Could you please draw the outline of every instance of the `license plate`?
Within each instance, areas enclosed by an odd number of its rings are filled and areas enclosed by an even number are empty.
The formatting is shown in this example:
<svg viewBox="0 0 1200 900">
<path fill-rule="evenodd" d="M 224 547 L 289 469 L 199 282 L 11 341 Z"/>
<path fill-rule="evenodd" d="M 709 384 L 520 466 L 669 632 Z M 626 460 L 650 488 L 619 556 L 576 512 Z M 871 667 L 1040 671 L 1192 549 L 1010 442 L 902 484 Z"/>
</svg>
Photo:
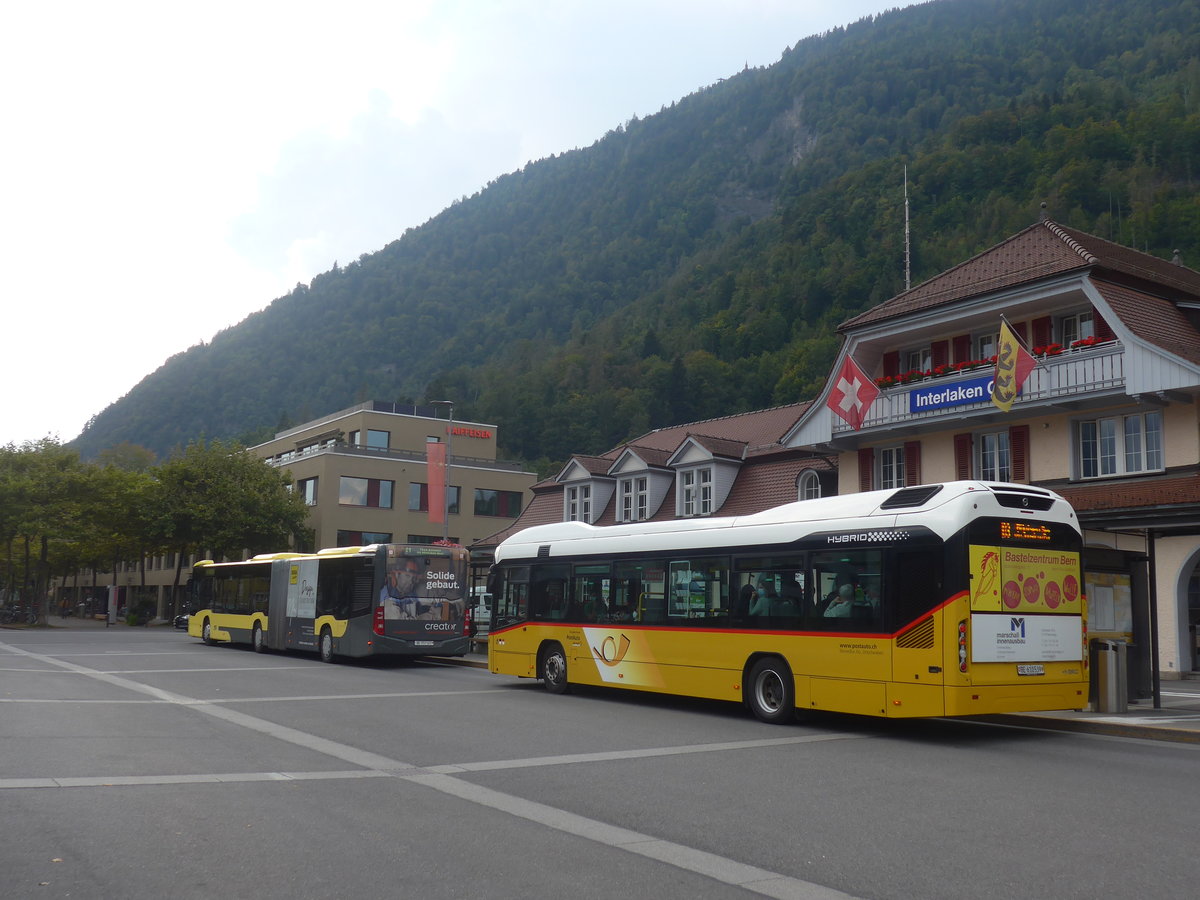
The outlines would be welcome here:
<svg viewBox="0 0 1200 900">
<path fill-rule="evenodd" d="M 434 646 L 436 642 L 430 641 L 414 641 L 414 646 Z"/>
<path fill-rule="evenodd" d="M 1017 669 L 1018 675 L 1026 676 L 1033 675 L 1045 675 L 1044 665 L 1040 664 L 1018 664 Z"/>
</svg>

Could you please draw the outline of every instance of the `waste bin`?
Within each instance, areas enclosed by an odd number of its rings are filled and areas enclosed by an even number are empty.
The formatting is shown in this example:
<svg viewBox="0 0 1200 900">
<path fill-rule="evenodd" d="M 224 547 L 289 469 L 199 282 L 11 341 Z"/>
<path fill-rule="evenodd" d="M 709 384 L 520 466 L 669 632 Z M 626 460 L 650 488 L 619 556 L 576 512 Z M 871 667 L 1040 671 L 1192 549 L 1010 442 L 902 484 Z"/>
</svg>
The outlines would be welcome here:
<svg viewBox="0 0 1200 900">
<path fill-rule="evenodd" d="M 1124 713 L 1128 711 L 1127 660 L 1127 642 L 1119 640 L 1095 639 L 1091 642 L 1093 683 L 1092 688 L 1093 706 L 1095 711 L 1107 713 Z"/>
</svg>

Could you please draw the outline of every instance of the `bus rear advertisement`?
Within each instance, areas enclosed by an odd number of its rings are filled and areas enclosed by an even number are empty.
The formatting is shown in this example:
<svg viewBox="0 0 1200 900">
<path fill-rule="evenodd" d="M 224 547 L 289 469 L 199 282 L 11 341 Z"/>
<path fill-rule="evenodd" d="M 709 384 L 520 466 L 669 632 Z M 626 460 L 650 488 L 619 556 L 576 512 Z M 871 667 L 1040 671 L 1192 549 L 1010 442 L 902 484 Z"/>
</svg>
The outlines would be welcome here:
<svg viewBox="0 0 1200 900">
<path fill-rule="evenodd" d="M 806 500 L 740 517 L 687 519 L 596 527 L 574 521 L 531 527 L 501 542 L 489 581 L 493 612 L 489 642 L 489 669 L 495 673 L 542 679 L 549 691 L 566 692 L 574 682 L 744 702 L 764 722 L 785 721 L 799 710 L 824 710 L 890 717 L 938 716 L 1081 708 L 1088 702 L 1086 602 L 1081 589 L 1082 536 L 1073 509 L 1055 493 L 1028 485 L 956 482 Z"/>
<path fill-rule="evenodd" d="M 190 584 L 192 610 L 187 631 L 210 644 L 219 642 L 244 643 L 261 652 L 269 649 L 315 651 L 324 659 L 381 655 L 465 655 L 469 641 L 466 622 L 467 550 L 457 546 L 384 544 L 323 550 L 313 554 L 282 553 L 257 556 L 247 561 L 220 563 L 206 560 L 195 564 Z"/>
</svg>

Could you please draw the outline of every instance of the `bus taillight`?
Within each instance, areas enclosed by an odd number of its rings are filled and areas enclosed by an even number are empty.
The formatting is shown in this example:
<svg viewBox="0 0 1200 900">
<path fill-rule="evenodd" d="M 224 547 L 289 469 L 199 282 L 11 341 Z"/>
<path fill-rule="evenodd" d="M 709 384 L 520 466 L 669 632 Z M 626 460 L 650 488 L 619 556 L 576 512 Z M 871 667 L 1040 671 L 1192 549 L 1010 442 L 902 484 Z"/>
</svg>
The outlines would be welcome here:
<svg viewBox="0 0 1200 900">
<path fill-rule="evenodd" d="M 1086 618 L 1081 621 L 1082 631 L 1082 666 L 1085 671 L 1089 670 L 1090 660 Z"/>
<path fill-rule="evenodd" d="M 958 643 L 959 665 L 960 672 L 965 674 L 967 671 L 967 651 L 966 647 L 967 637 L 967 622 L 964 620 L 959 622 L 958 629 Z"/>
<path fill-rule="evenodd" d="M 385 634 L 385 612 L 383 604 L 375 607 L 373 618 L 373 629 L 374 633 L 381 636 Z"/>
</svg>

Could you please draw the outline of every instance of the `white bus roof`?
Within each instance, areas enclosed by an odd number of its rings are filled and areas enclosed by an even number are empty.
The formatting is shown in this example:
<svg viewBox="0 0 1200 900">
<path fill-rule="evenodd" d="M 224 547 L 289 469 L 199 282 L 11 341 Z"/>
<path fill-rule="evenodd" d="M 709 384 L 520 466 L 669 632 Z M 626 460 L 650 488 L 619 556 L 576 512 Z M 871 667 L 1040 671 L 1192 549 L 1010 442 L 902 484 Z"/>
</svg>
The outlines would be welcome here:
<svg viewBox="0 0 1200 900">
<path fill-rule="evenodd" d="M 788 503 L 748 515 L 732 517 L 706 517 L 599 526 L 574 521 L 532 526 L 511 536 L 496 547 L 495 560 L 585 554 L 646 553 L 791 542 L 814 532 L 891 528 L 922 525 L 945 539 L 963 527 L 970 519 L 981 515 L 1018 518 L 1037 518 L 1038 522 L 1067 524 L 1078 530 L 1075 513 L 1062 497 L 1049 490 L 1023 485 L 963 481 L 843 495 Z M 1026 500 L 1049 509 L 1039 510 L 1021 507 Z"/>
</svg>

